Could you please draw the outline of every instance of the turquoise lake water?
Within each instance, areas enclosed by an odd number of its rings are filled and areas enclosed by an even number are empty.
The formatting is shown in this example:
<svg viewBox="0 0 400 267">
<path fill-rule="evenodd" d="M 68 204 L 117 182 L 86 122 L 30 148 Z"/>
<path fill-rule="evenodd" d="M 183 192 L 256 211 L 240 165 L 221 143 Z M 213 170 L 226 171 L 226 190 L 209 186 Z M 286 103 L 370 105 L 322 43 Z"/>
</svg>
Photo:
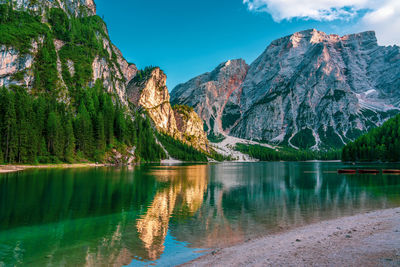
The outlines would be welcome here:
<svg viewBox="0 0 400 267">
<path fill-rule="evenodd" d="M 0 174 L 0 266 L 90 266 L 119 265 L 140 266 L 153 265 L 172 266 L 194 259 L 209 249 L 232 245 L 256 237 L 323 220 L 336 218 L 373 210 L 400 206 L 400 175 L 338 175 L 336 170 L 345 166 L 341 163 L 315 162 L 289 163 L 285 162 L 261 163 L 232 163 L 201 165 L 181 165 L 175 166 L 143 165 L 131 168 L 54 169 L 44 170 L 31 170 L 9 174 Z M 400 168 L 400 165 L 368 165 L 377 168 Z"/>
</svg>

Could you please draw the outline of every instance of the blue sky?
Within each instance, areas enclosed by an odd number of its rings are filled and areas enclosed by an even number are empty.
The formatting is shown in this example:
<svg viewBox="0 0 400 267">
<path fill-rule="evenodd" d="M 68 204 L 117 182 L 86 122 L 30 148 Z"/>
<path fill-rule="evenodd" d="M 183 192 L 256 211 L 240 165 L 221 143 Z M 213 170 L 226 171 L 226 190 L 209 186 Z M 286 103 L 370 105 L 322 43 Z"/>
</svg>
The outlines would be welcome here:
<svg viewBox="0 0 400 267">
<path fill-rule="evenodd" d="M 374 29 L 375 25 L 363 23 L 367 13 L 379 11 L 377 7 L 370 9 L 367 2 L 376 0 L 346 0 L 346 3 L 355 2 L 353 6 L 336 6 L 344 0 L 223 0 L 203 0 L 199 1 L 189 0 L 96 0 L 98 16 L 103 16 L 108 26 L 110 36 L 114 44 L 120 48 L 126 59 L 141 68 L 149 65 L 160 66 L 167 74 L 167 84 L 170 90 L 178 84 L 186 81 L 193 77 L 213 69 L 219 64 L 229 59 L 244 58 L 249 64 L 262 53 L 271 41 L 297 31 L 313 28 L 330 33 L 345 34 L 365 30 Z M 381 0 L 389 3 L 394 0 Z M 359 2 L 366 2 L 362 5 L 358 5 Z M 303 5 L 295 6 L 303 1 Z M 322 1 L 321 5 L 314 4 Z"/>
</svg>

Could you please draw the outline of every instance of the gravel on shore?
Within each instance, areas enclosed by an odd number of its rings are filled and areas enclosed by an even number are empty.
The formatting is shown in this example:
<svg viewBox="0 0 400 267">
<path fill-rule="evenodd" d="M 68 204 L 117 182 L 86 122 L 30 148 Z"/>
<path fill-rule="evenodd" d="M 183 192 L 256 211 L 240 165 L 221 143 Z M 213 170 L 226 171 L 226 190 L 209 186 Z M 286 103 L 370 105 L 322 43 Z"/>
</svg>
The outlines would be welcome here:
<svg viewBox="0 0 400 267">
<path fill-rule="evenodd" d="M 197 259 L 187 263 L 183 266 L 400 266 L 400 208 L 381 210 L 333 220 L 325 221 L 280 233 L 256 239 L 234 246 L 215 250 Z"/>
</svg>

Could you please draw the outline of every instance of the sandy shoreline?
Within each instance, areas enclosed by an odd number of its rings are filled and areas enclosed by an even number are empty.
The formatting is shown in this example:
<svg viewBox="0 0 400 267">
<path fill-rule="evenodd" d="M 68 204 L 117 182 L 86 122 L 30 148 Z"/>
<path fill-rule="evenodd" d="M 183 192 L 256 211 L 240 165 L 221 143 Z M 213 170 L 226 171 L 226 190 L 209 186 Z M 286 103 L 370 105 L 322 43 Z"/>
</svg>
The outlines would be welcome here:
<svg viewBox="0 0 400 267">
<path fill-rule="evenodd" d="M 184 266 L 400 266 L 400 208 L 371 212 L 309 225 L 285 232 L 256 239 L 231 247 L 215 250 L 210 253 L 183 265 Z"/>
<path fill-rule="evenodd" d="M 86 163 L 78 163 L 76 164 L 55 164 L 35 165 L 0 165 L 0 174 L 5 173 L 9 173 L 21 171 L 29 169 L 41 169 L 62 168 L 77 168 L 94 167 L 98 167 L 105 166 L 104 164 Z"/>
</svg>

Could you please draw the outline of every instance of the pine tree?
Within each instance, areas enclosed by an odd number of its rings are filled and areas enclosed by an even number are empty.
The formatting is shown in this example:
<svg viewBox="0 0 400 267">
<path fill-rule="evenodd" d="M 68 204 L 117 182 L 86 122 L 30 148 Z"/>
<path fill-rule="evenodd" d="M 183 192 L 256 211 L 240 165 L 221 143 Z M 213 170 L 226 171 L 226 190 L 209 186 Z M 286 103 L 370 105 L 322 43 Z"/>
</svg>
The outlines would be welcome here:
<svg viewBox="0 0 400 267">
<path fill-rule="evenodd" d="M 0 145 L 0 164 L 3 164 L 4 163 L 3 154 L 1 147 Z"/>
<path fill-rule="evenodd" d="M 43 96 L 39 96 L 34 103 L 34 107 L 35 113 L 32 124 L 35 126 L 35 131 L 37 140 L 34 143 L 36 146 L 37 155 L 42 156 L 46 155 L 47 151 L 46 146 L 42 146 L 43 143 L 45 143 L 44 138 L 44 127 L 46 120 L 46 101 Z"/>
<path fill-rule="evenodd" d="M 105 137 L 104 122 L 104 118 L 102 112 L 100 112 L 96 117 L 95 129 L 96 145 L 97 150 L 102 151 L 106 150 L 105 149 L 106 142 Z"/>
<path fill-rule="evenodd" d="M 114 131 L 114 108 L 113 103 L 111 97 L 107 94 L 103 94 L 102 99 L 102 113 L 104 117 L 104 121 L 105 135 L 107 144 L 111 144 L 113 143 Z"/>
<path fill-rule="evenodd" d="M 31 101 L 32 97 L 29 96 L 24 88 L 17 87 L 13 88 L 15 92 L 15 105 L 16 109 L 17 135 L 16 137 L 18 144 L 17 161 L 20 163 L 25 163 L 32 162 L 35 158 L 35 152 L 33 148 L 32 139 L 34 135 L 33 129 L 33 125 L 30 120 L 33 112 L 31 105 Z"/>
<path fill-rule="evenodd" d="M 88 112 L 84 103 L 82 101 L 79 107 L 76 123 L 75 132 L 75 134 L 78 146 L 78 149 L 82 152 L 87 156 L 91 158 L 92 157 L 94 153 L 93 144 L 93 129 L 92 124 L 89 113 Z"/>
<path fill-rule="evenodd" d="M 115 113 L 115 125 L 114 127 L 115 135 L 120 142 L 124 142 L 125 141 L 126 129 L 126 124 L 124 112 L 123 112 L 122 108 L 118 107 Z"/>
<path fill-rule="evenodd" d="M 3 138 L 4 160 L 7 163 L 14 163 L 16 158 L 18 147 L 16 136 L 16 118 L 14 93 L 10 92 L 4 87 L 2 91 L 3 99 L 4 110 L 3 125 L 2 134 Z"/>
<path fill-rule="evenodd" d="M 47 149 L 51 155 L 55 156 L 59 159 L 62 159 L 64 154 L 64 148 L 63 131 L 63 127 L 62 127 L 59 115 L 55 111 L 51 111 L 48 116 L 46 129 L 47 135 Z"/>
<path fill-rule="evenodd" d="M 74 161 L 75 147 L 75 139 L 74 135 L 72 122 L 71 119 L 67 119 L 67 121 L 65 124 L 65 140 L 64 157 L 65 161 L 71 163 Z"/>
</svg>

